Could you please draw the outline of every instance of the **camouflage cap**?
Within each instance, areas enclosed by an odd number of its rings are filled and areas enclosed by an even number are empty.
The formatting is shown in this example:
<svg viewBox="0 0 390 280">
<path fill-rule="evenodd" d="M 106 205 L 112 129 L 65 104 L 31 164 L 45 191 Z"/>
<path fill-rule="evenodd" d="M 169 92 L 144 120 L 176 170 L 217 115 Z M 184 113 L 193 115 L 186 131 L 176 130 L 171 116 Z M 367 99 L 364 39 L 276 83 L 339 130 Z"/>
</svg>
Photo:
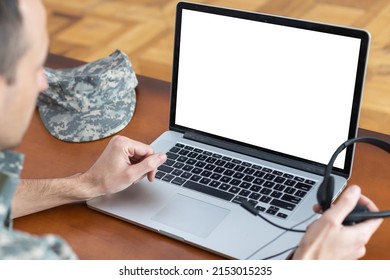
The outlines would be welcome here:
<svg viewBox="0 0 390 280">
<path fill-rule="evenodd" d="M 81 142 L 92 141 L 107 137 L 123 129 L 130 121 L 134 113 L 136 102 L 135 89 L 138 83 L 136 76 L 127 55 L 117 49 L 111 55 L 93 62 L 74 68 L 56 69 L 44 68 L 48 81 L 49 87 L 39 95 L 37 104 L 42 121 L 49 132 L 55 137 L 61 140 L 71 142 Z"/>
</svg>

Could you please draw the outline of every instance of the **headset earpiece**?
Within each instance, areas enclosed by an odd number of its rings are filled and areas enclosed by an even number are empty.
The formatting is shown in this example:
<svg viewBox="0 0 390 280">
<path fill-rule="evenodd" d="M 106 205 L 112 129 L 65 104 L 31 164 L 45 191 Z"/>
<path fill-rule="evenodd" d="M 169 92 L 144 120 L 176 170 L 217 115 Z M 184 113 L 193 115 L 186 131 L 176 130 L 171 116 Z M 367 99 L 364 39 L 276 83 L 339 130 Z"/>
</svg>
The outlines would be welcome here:
<svg viewBox="0 0 390 280">
<path fill-rule="evenodd" d="M 332 202 L 334 191 L 335 181 L 335 177 L 331 175 L 332 168 L 335 161 L 340 152 L 349 146 L 358 142 L 370 144 L 378 147 L 389 153 L 390 153 L 390 143 L 383 140 L 371 137 L 360 137 L 347 140 L 335 151 L 326 167 L 323 181 L 318 189 L 317 194 L 317 200 L 323 211 L 325 211 L 330 208 Z M 369 212 L 369 210 L 359 205 L 357 205 L 353 211 L 346 217 L 345 224 L 351 224 L 363 221 L 367 219 L 378 218 L 390 217 L 390 210 L 386 211 L 378 212 Z"/>
<path fill-rule="evenodd" d="M 317 194 L 317 200 L 323 211 L 329 209 L 331 205 L 334 192 L 334 187 L 335 181 L 334 177 L 331 175 L 324 179 L 319 188 Z"/>
</svg>

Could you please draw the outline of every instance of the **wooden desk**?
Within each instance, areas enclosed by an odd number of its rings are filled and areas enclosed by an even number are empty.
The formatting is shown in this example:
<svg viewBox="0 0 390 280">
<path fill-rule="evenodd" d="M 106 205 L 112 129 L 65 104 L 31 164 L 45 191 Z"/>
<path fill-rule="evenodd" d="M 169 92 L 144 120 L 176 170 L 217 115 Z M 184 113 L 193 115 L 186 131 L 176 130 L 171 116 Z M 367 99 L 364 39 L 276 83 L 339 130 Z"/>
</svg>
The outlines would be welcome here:
<svg viewBox="0 0 390 280">
<path fill-rule="evenodd" d="M 70 244 L 81 259 L 221 259 L 221 257 L 128 223 L 89 209 L 85 203 L 70 204 L 15 219 L 14 228 L 36 234 L 54 233 L 62 237 Z M 44 178 L 66 176 L 85 170 L 94 162 L 103 150 L 110 139 L 87 143 L 68 143 L 58 140 L 49 134 L 44 127 L 36 110 L 23 142 L 18 150 L 26 154 L 25 167 L 22 174 L 22 178 Z M 168 128 L 168 120 L 170 87 L 169 83 L 145 77 L 139 76 L 139 85 L 137 89 L 137 104 L 134 116 L 130 123 L 120 134 L 149 144 L 159 135 Z M 381 209 L 390 209 L 390 187 L 389 183 L 390 157 L 377 148 L 364 144 L 359 144 L 356 151 L 353 173 L 350 183 L 359 183 L 363 188 L 363 192 L 375 201 Z M 381 227 L 371 240 L 367 247 L 366 259 L 390 259 L 390 219 L 384 221 Z M 47 64 L 52 68 L 77 66 L 80 62 L 57 56 L 51 55 Z M 361 129 L 358 134 L 376 136 L 390 141 L 390 136 Z"/>
</svg>

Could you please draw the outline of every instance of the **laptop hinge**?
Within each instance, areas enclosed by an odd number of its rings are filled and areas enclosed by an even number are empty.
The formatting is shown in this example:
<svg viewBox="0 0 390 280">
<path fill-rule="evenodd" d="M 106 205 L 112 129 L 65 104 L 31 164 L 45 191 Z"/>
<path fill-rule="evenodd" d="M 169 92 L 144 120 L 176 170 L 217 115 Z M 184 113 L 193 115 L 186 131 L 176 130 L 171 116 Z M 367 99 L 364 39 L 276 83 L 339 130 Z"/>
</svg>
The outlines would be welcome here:
<svg viewBox="0 0 390 280">
<path fill-rule="evenodd" d="M 184 138 L 187 139 L 216 147 L 235 152 L 260 159 L 283 165 L 315 174 L 320 175 L 324 174 L 325 167 L 321 165 L 315 165 L 312 163 L 307 163 L 277 155 L 272 153 L 240 145 L 226 141 L 218 139 L 213 138 L 206 135 L 202 134 L 192 131 L 188 131 L 184 133 Z"/>
</svg>

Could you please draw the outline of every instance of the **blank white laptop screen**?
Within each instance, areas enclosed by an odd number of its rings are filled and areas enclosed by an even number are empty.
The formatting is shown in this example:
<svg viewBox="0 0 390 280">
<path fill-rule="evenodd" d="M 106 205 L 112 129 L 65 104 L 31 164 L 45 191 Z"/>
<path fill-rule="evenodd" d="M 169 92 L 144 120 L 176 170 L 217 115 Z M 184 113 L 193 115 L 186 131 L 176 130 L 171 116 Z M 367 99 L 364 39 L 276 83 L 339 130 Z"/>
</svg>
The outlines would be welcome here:
<svg viewBox="0 0 390 280">
<path fill-rule="evenodd" d="M 326 164 L 334 151 L 341 143 L 348 139 L 348 135 L 359 54 L 360 39 L 248 20 L 187 10 L 183 10 L 181 33 L 176 109 L 176 124 L 293 156 L 316 162 Z M 336 159 L 335 167 L 344 168 L 345 152 Z"/>
</svg>

